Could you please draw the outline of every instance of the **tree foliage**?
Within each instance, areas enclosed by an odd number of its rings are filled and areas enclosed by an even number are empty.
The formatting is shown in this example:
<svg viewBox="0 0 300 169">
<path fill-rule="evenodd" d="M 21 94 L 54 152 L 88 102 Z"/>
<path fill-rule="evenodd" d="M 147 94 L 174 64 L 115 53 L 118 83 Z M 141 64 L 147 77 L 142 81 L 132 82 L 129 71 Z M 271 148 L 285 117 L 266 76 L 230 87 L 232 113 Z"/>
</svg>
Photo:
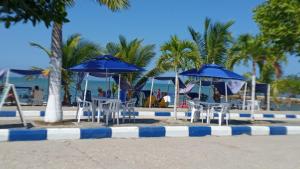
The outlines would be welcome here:
<svg viewBox="0 0 300 169">
<path fill-rule="evenodd" d="M 67 15 L 67 11 L 66 13 L 65 7 L 73 4 L 73 0 L 0 0 L 0 22 L 4 23 L 6 28 L 10 27 L 11 23 L 25 22 L 23 23 L 31 22 L 34 26 L 38 23 L 43 22 L 48 28 L 52 22 L 61 23 L 68 22 Z"/>
<path fill-rule="evenodd" d="M 269 0 L 255 8 L 254 13 L 254 19 L 258 24 L 261 32 L 263 36 L 264 40 L 270 43 L 283 51 L 292 52 L 296 52 L 299 56 L 300 52 L 300 0 Z"/>
<path fill-rule="evenodd" d="M 278 80 L 272 84 L 273 93 L 272 91 L 273 96 L 277 96 L 282 94 L 286 94 L 290 97 L 296 97 L 296 95 L 300 95 L 300 78 L 298 76 L 294 75 L 290 75 L 290 76 L 285 77 L 279 80 Z"/>
<path fill-rule="evenodd" d="M 63 43 L 62 48 L 62 73 L 61 71 L 62 77 L 62 85 L 64 92 L 64 104 L 70 104 L 70 96 L 71 98 L 70 89 L 71 85 L 74 81 L 73 82 L 74 76 L 73 78 L 74 73 L 70 71 L 66 70 L 69 68 L 83 62 L 84 61 L 92 58 L 100 54 L 101 54 L 101 49 L 97 44 L 87 41 L 83 40 L 81 36 L 78 34 L 73 34 Z M 39 48 L 49 55 L 49 57 L 52 57 L 51 54 L 50 50 L 49 50 L 45 47 L 36 43 L 31 43 L 31 45 Z"/>
<path fill-rule="evenodd" d="M 167 71 L 172 70 L 172 71 L 185 70 L 192 68 L 199 68 L 201 64 L 200 55 L 196 44 L 191 41 L 185 40 L 181 40 L 175 35 L 171 37 L 170 41 L 167 42 L 161 46 L 161 50 L 162 54 L 158 61 L 157 65 L 163 70 Z"/>
<path fill-rule="evenodd" d="M 128 41 L 123 35 L 119 36 L 119 42 L 117 43 L 109 42 L 106 46 L 107 53 L 118 57 L 124 61 L 138 66 L 142 68 L 146 68 L 151 62 L 154 58 L 155 57 L 155 53 L 154 51 L 155 45 L 151 44 L 149 45 L 145 45 L 143 44 L 143 40 L 137 39 L 133 39 L 132 41 Z M 149 71 L 141 78 L 143 72 L 132 73 L 123 75 L 122 77 L 127 79 L 127 80 L 133 89 L 138 84 L 140 84 L 146 80 L 146 79 L 148 79 L 143 77 L 148 77 L 150 75 L 156 75 L 160 72 L 155 68 L 153 68 L 153 69 Z"/>
<path fill-rule="evenodd" d="M 191 27 L 187 27 L 191 35 L 193 40 L 197 45 L 201 56 L 202 62 L 206 64 L 213 63 L 224 65 L 226 60 L 226 53 L 229 46 L 231 42 L 232 38 L 231 34 L 229 30 L 232 25 L 235 22 L 231 21 L 224 23 L 218 22 L 212 23 L 211 19 L 207 18 L 206 17 L 204 24 L 204 30 L 203 34 L 202 34 Z"/>
<path fill-rule="evenodd" d="M 282 66 L 283 63 L 286 63 L 286 55 L 282 51 L 278 50 L 272 46 L 269 46 L 269 44 L 265 44 L 261 36 L 253 36 L 248 34 L 244 34 L 239 36 L 239 37 L 228 51 L 228 58 L 225 66 L 229 69 L 233 69 L 233 66 L 242 63 L 245 65 L 251 62 L 258 66 L 260 74 L 260 78 L 258 79 L 260 82 L 269 83 L 281 77 L 283 73 Z"/>
</svg>

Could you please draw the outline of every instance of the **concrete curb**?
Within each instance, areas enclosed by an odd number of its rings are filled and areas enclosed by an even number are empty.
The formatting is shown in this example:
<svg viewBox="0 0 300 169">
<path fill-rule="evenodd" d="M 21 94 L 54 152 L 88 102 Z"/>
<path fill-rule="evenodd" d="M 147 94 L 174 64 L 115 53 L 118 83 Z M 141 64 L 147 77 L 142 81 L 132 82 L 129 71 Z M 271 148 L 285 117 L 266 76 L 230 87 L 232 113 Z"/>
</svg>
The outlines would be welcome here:
<svg viewBox="0 0 300 169">
<path fill-rule="evenodd" d="M 300 126 L 158 126 L 152 127 L 125 127 L 81 128 L 59 128 L 37 129 L 0 129 L 0 141 L 26 141 L 49 140 L 68 140 L 89 139 L 112 138 L 137 138 L 160 137 L 191 137 L 214 136 L 229 136 L 244 135 L 242 134 L 253 136 L 260 135 L 258 136 L 285 135 L 300 135 Z"/>
<path fill-rule="evenodd" d="M 287 119 L 285 120 L 292 119 L 300 119 L 300 114 L 272 114 L 268 113 L 268 114 L 257 113 L 253 115 L 255 120 L 256 119 Z M 158 117 L 169 117 L 174 116 L 174 112 L 163 112 L 145 111 L 142 111 L 138 112 L 134 112 L 134 114 L 138 117 L 147 117 L 151 118 Z M 230 119 L 248 119 L 252 118 L 250 113 L 230 113 Z M 43 117 L 45 116 L 45 112 L 43 111 L 24 111 L 24 116 L 27 117 Z M 15 111 L 0 111 L 0 117 L 17 117 L 19 116 L 17 112 Z M 192 115 L 191 114 L 190 112 L 178 112 L 177 114 L 178 118 L 188 118 Z M 76 111 L 64 111 L 64 116 L 71 116 L 75 117 L 76 113 Z M 92 113 L 90 112 L 85 112 L 84 111 L 83 116 L 87 116 Z M 214 114 L 214 117 L 218 117 L 218 114 Z M 205 112 L 203 116 L 206 116 Z"/>
</svg>

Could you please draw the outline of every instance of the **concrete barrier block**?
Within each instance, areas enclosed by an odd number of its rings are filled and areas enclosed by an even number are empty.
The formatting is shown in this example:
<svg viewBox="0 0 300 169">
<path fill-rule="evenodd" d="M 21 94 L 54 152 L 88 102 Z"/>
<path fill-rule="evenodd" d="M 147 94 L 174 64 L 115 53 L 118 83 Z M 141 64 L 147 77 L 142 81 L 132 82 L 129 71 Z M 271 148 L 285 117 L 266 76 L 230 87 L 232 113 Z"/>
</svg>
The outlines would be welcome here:
<svg viewBox="0 0 300 169">
<path fill-rule="evenodd" d="M 274 114 L 274 118 L 279 119 L 285 119 L 286 117 L 286 115 L 284 114 Z"/>
<path fill-rule="evenodd" d="M 47 139 L 50 140 L 56 140 L 65 139 L 63 140 L 72 139 L 80 139 L 80 128 L 51 128 L 47 129 Z"/>
<path fill-rule="evenodd" d="M 112 133 L 112 138 L 138 138 L 139 136 L 139 128 L 137 127 L 111 127 Z"/>
<path fill-rule="evenodd" d="M 166 137 L 188 137 L 189 135 L 189 130 L 187 126 L 165 126 L 166 133 Z"/>
<path fill-rule="evenodd" d="M 270 135 L 270 128 L 266 126 L 250 126 L 251 128 L 251 135 Z"/>
<path fill-rule="evenodd" d="M 232 134 L 231 127 L 227 126 L 211 126 L 211 135 L 218 136 L 231 136 Z"/>
<path fill-rule="evenodd" d="M 263 114 L 255 114 L 252 116 L 256 119 L 260 119 L 264 118 Z"/>
<path fill-rule="evenodd" d="M 8 141 L 9 135 L 9 130 L 7 129 L 0 129 L 0 141 Z"/>
<path fill-rule="evenodd" d="M 139 137 L 165 137 L 165 135 L 166 131 L 164 126 L 156 126 L 154 127 L 139 127 Z"/>
<path fill-rule="evenodd" d="M 240 115 L 237 113 L 230 113 L 229 116 L 230 114 L 230 118 L 240 118 Z"/>
<path fill-rule="evenodd" d="M 300 135 L 300 126 L 286 126 L 287 130 L 287 135 Z"/>
</svg>

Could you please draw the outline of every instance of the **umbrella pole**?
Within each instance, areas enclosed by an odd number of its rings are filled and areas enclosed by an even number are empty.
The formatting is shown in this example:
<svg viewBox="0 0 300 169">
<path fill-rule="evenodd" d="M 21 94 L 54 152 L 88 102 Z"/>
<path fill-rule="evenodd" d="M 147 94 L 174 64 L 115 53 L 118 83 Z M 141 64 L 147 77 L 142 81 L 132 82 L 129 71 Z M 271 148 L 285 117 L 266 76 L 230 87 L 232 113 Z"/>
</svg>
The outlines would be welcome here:
<svg viewBox="0 0 300 169">
<path fill-rule="evenodd" d="M 118 88 L 118 100 L 120 100 L 120 90 L 121 92 L 120 87 L 121 81 L 120 83 L 121 79 L 121 74 L 119 74 Z"/>
<path fill-rule="evenodd" d="M 86 95 L 87 91 L 88 81 L 89 73 L 87 73 L 86 76 L 85 86 L 84 95 L 83 102 L 87 101 L 86 100 Z"/>
<path fill-rule="evenodd" d="M 245 110 L 246 97 L 247 89 L 247 82 L 245 82 L 244 89 L 243 101 L 242 110 Z"/>
<path fill-rule="evenodd" d="M 151 85 L 150 93 L 149 100 L 149 108 L 151 108 L 152 104 L 151 106 L 151 102 L 152 100 L 151 101 L 152 96 L 151 98 L 153 92 L 154 80 L 154 78 L 152 78 Z"/>
<path fill-rule="evenodd" d="M 228 95 L 227 91 L 228 93 L 227 88 L 227 82 L 225 81 L 224 85 L 225 83 L 225 98 L 226 104 L 228 101 Z"/>
<path fill-rule="evenodd" d="M 8 84 L 9 83 L 10 69 L 8 69 L 6 73 L 6 77 L 5 84 Z"/>
<path fill-rule="evenodd" d="M 199 86 L 198 99 L 201 100 L 201 96 L 202 82 L 200 77 Z"/>
<path fill-rule="evenodd" d="M 108 90 L 108 77 L 107 73 L 108 73 L 106 68 L 106 96 L 107 98 Z"/>
</svg>

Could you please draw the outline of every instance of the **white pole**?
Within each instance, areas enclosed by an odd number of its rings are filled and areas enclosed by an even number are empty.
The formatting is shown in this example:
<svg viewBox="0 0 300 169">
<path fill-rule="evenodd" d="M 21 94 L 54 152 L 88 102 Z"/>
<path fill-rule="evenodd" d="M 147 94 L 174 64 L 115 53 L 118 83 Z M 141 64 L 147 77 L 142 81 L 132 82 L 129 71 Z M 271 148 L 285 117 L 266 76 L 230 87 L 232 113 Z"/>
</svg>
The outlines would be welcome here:
<svg viewBox="0 0 300 169">
<path fill-rule="evenodd" d="M 178 86 L 178 70 L 176 69 L 175 84 L 175 91 L 174 106 L 174 112 L 175 118 L 177 121 L 177 96 L 178 92 L 177 94 Z"/>
<path fill-rule="evenodd" d="M 247 89 L 247 82 L 246 80 L 244 87 L 243 101 L 242 110 L 245 110 L 246 97 Z"/>
<path fill-rule="evenodd" d="M 149 100 L 149 108 L 151 108 L 152 104 L 151 106 L 151 102 L 152 100 L 151 101 L 152 96 L 151 98 L 153 91 L 154 82 L 154 78 L 153 76 L 151 83 L 150 93 Z"/>
<path fill-rule="evenodd" d="M 6 79 L 5 84 L 8 84 L 9 83 L 10 69 L 8 69 L 6 73 Z"/>
<path fill-rule="evenodd" d="M 201 100 L 201 94 L 202 82 L 200 77 L 199 86 L 198 99 Z"/>
<path fill-rule="evenodd" d="M 251 98 L 251 115 L 252 119 L 254 119 L 254 115 L 253 117 L 254 114 L 255 102 L 255 94 L 256 80 L 256 76 L 254 73 L 252 76 L 252 83 Z"/>
<path fill-rule="evenodd" d="M 270 111 L 270 90 L 271 88 L 269 83 L 268 85 L 267 88 L 268 86 L 267 91 L 267 111 Z"/>
<path fill-rule="evenodd" d="M 227 85 L 227 81 L 225 81 L 224 85 L 225 83 L 225 100 L 227 104 L 228 101 L 228 96 Z"/>
<path fill-rule="evenodd" d="M 86 100 L 86 95 L 87 91 L 88 81 L 89 73 L 87 73 L 85 79 L 86 77 L 85 82 L 85 86 L 84 95 L 83 102 L 87 101 Z"/>
<path fill-rule="evenodd" d="M 106 91 L 105 95 L 107 99 L 108 89 L 109 89 L 108 84 L 108 73 L 106 68 Z"/>
<path fill-rule="evenodd" d="M 121 81 L 120 83 L 121 79 L 121 74 L 119 74 L 118 87 L 118 100 L 120 100 L 120 91 L 121 91 L 120 87 Z"/>
</svg>

